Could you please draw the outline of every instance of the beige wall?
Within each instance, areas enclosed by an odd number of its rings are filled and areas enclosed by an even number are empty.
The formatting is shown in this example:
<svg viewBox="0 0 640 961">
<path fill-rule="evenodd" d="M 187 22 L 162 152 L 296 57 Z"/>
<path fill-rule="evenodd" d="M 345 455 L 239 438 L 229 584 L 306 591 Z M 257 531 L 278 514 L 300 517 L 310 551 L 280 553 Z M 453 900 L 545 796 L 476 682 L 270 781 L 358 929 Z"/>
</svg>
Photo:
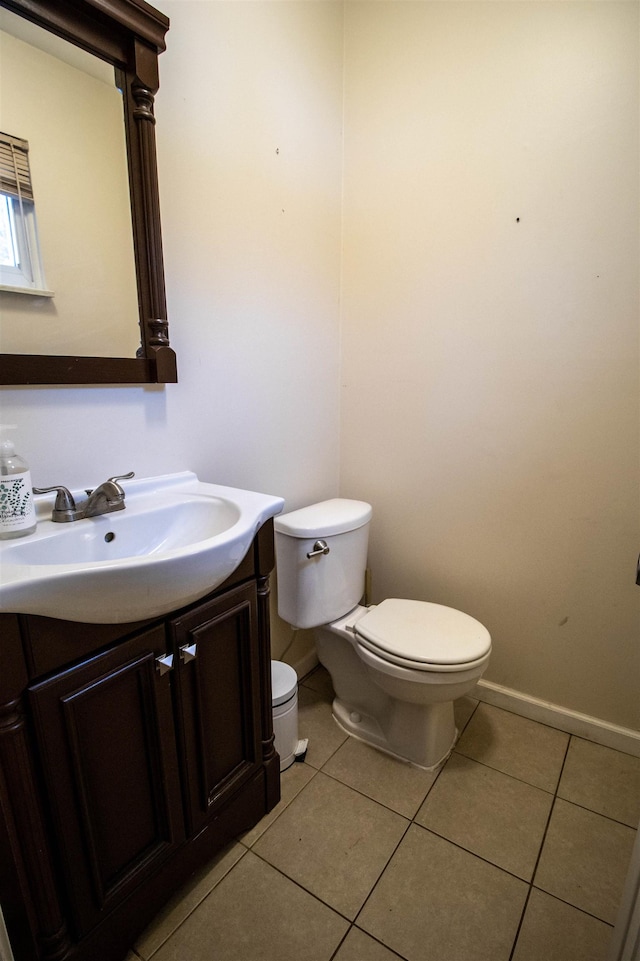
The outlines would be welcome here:
<svg viewBox="0 0 640 961">
<path fill-rule="evenodd" d="M 391 595 L 424 598 L 462 608 L 482 620 L 492 632 L 494 647 L 488 680 L 623 726 L 640 728 L 640 652 L 638 641 L 640 590 L 634 584 L 638 537 L 638 5 L 634 3 L 360 3 L 346 6 L 341 492 L 373 502 L 371 555 L 375 599 Z"/>
</svg>

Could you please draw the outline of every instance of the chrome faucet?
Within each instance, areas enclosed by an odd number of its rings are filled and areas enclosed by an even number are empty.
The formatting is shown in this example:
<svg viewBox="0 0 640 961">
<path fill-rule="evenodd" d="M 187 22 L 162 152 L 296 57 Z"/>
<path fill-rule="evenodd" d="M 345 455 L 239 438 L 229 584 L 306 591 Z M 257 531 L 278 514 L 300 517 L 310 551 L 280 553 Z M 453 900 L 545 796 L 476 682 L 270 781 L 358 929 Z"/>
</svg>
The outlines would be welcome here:
<svg viewBox="0 0 640 961">
<path fill-rule="evenodd" d="M 125 492 L 118 482 L 125 479 L 130 479 L 135 476 L 133 471 L 127 474 L 114 476 L 93 490 L 87 490 L 88 499 L 77 505 L 73 496 L 67 488 L 62 486 L 54 486 L 47 488 L 33 488 L 33 493 L 40 494 L 56 491 L 57 495 L 51 518 L 54 522 L 70 522 L 111 512 L 125 508 Z"/>
</svg>

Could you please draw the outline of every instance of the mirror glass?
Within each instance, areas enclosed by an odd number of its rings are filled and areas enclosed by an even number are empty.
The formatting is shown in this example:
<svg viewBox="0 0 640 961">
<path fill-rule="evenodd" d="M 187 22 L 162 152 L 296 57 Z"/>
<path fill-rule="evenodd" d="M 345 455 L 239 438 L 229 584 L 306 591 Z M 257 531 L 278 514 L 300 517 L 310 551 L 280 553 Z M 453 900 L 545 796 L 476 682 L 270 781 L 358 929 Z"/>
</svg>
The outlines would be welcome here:
<svg viewBox="0 0 640 961">
<path fill-rule="evenodd" d="M 49 296 L 0 290 L 0 353 L 9 354 L 68 355 L 102 357 L 134 357 L 140 345 L 139 317 L 122 94 L 115 85 L 113 66 L 0 7 L 0 85 L 2 92 L 0 128 L 4 133 L 27 140 L 41 257 Z"/>
</svg>

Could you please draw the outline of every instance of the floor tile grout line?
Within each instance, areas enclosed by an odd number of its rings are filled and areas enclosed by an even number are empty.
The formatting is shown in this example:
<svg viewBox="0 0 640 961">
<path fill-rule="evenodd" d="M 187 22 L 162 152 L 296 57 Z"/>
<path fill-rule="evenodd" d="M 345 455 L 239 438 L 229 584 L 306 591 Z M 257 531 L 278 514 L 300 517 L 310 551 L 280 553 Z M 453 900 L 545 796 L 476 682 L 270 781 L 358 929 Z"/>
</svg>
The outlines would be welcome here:
<svg viewBox="0 0 640 961">
<path fill-rule="evenodd" d="M 388 951 L 399 961 L 410 961 L 412 960 L 405 955 L 399 954 L 396 950 L 391 948 L 376 937 L 357 925 L 355 922 L 352 922 L 349 928 L 328 961 L 335 961 L 336 957 L 347 938 L 354 928 L 362 933 Z"/>
<path fill-rule="evenodd" d="M 278 813 L 255 839 L 251 844 L 245 844 L 241 837 L 237 836 L 235 840 L 239 843 L 244 846 L 246 850 L 252 851 L 254 847 L 264 836 L 279 820 L 284 813 L 288 810 L 292 803 L 298 799 L 303 792 L 322 770 L 314 768 L 310 765 L 306 765 L 309 770 L 313 772 L 306 783 L 302 785 L 299 791 L 295 794 L 290 799 Z M 249 829 L 245 834 L 250 833 L 256 829 L 260 823 L 259 821 L 254 827 Z M 269 817 L 270 811 L 264 817 Z"/>
<path fill-rule="evenodd" d="M 282 869 L 268 860 L 258 852 L 252 850 L 247 853 L 251 853 L 262 862 L 307 894 L 320 904 L 344 920 L 350 925 L 354 924 L 354 920 L 334 906 L 323 900 L 319 895 L 312 891 L 299 881 L 293 878 Z"/>
<path fill-rule="evenodd" d="M 218 886 L 239 864 L 246 856 L 250 853 L 290 882 L 310 896 L 324 907 L 345 920 L 350 925 L 345 933 L 344 938 L 355 924 L 355 919 L 350 918 L 334 906 L 326 902 L 317 894 L 289 875 L 283 870 L 269 861 L 259 853 L 252 848 L 244 845 L 238 841 L 245 848 L 242 854 L 198 903 L 181 921 L 152 953 L 146 958 L 141 958 L 141 961 L 152 961 L 153 956 L 174 936 L 193 913 L 198 910 Z M 321 773 L 319 769 L 314 769 L 315 773 L 292 800 L 295 800 L 309 783 L 314 779 L 317 774 Z M 387 866 L 388 860 L 381 872 L 382 875 Z M 411 823 L 409 822 L 406 829 L 403 833 L 403 837 Z M 356 914 L 356 918 L 362 909 L 362 905 Z M 269 826 L 264 833 L 266 833 L 272 825 Z M 377 884 L 378 878 L 372 888 Z M 285 808 L 280 814 L 284 813 Z"/>
<path fill-rule="evenodd" d="M 489 769 L 512 779 L 518 782 L 543 792 L 554 797 L 556 792 L 557 788 L 553 789 L 544 788 L 539 785 L 526 780 L 511 773 L 505 771 L 475 757 L 466 754 L 454 747 L 452 754 L 456 754 L 459 756 L 475 762 Z"/>
<path fill-rule="evenodd" d="M 329 904 L 318 895 L 304 887 L 301 883 L 290 877 L 286 872 L 272 864 L 265 858 L 251 848 L 246 850 L 250 850 L 273 868 L 313 896 L 317 900 L 350 922 L 350 924 L 354 924 L 381 878 L 409 829 L 414 822 L 409 818 L 396 812 L 367 795 L 365 795 L 350 786 L 345 784 L 320 769 L 316 771 L 316 774 L 323 774 L 342 786 L 354 791 L 358 795 L 392 813 L 407 822 L 401 836 L 380 871 L 376 879 L 373 883 L 362 905 L 361 905 L 353 919 L 349 918 L 333 906 Z M 312 777 L 296 796 L 293 800 L 299 798 L 313 778 Z M 268 825 L 267 832 L 272 825 Z"/>
<path fill-rule="evenodd" d="M 425 831 L 446 842 L 461 851 L 468 854 L 491 867 L 526 885 L 531 885 L 532 881 L 522 877 L 516 874 L 512 871 L 499 865 L 494 862 L 459 843 L 429 827 L 419 823 L 414 820 L 412 823 L 418 828 Z"/>
<path fill-rule="evenodd" d="M 511 947 L 508 961 L 512 961 L 517 945 L 528 907 L 533 887 L 532 883 L 529 883 L 525 899 L 518 924 Z"/>
<path fill-rule="evenodd" d="M 197 911 L 218 886 L 227 876 L 245 857 L 247 853 L 251 851 L 258 857 L 261 857 L 253 850 L 253 846 L 244 843 L 239 834 L 234 840 L 244 849 L 240 856 L 216 882 L 212 887 L 171 931 L 163 941 L 146 958 L 141 956 L 141 961 L 152 961 L 153 956 L 174 936 L 193 913 Z M 315 778 L 320 772 L 322 768 L 315 768 L 312 764 L 307 764 L 308 769 L 313 772 L 305 785 L 287 802 L 283 808 L 273 820 L 265 829 L 254 842 L 254 846 L 260 839 L 279 819 L 289 807 L 293 801 L 297 799 L 302 792 Z M 336 910 L 328 905 L 311 892 L 307 892 L 331 910 Z M 327 763 L 330 759 L 342 745 L 342 744 L 335 749 L 327 760 L 322 763 Z M 270 863 L 263 858 L 259 858 L 269 865 Z M 283 876 L 288 877 L 284 872 L 280 872 Z M 307 890 L 301 885 L 297 885 L 304 890 Z M 289 878 L 293 883 L 297 883 L 293 879 Z"/>
<path fill-rule="evenodd" d="M 353 927 L 353 923 L 351 923 L 349 927 L 336 947 L 330 957 L 328 961 L 334 961 L 337 954 L 340 950 Z"/>
<path fill-rule="evenodd" d="M 539 726 L 544 727 L 550 730 L 565 734 L 570 738 L 574 736 L 580 737 L 577 735 L 573 735 L 571 732 L 559 727 L 517 712 L 504 707 L 501 707 L 488 701 L 480 700 L 480 703 L 492 709 L 506 713 Z M 589 740 L 585 738 L 583 740 Z"/>
<path fill-rule="evenodd" d="M 412 818 L 408 819 L 408 823 L 401 837 L 398 841 L 377 878 L 371 888 L 352 923 L 357 925 L 357 921 L 376 888 L 380 882 L 395 855 L 411 827 L 415 823 L 414 819 L 431 790 L 440 777 L 449 759 L 448 757 L 443 763 L 437 775 L 427 791 L 426 794 Z"/>
<path fill-rule="evenodd" d="M 242 844 L 236 837 L 228 846 L 229 847 L 234 843 L 238 843 L 244 849 L 238 858 L 218 879 L 213 886 L 186 915 L 157 947 L 147 956 L 141 954 L 139 949 L 134 946 L 133 950 L 135 951 L 142 961 L 152 961 L 153 958 L 182 927 L 193 914 L 198 911 L 218 886 L 240 863 L 251 849 Z"/>
<path fill-rule="evenodd" d="M 610 822 L 621 826 L 626 827 L 635 832 L 639 829 L 637 826 L 631 825 L 624 821 L 606 814 L 601 811 L 594 810 L 594 809 L 569 798 L 568 798 L 556 793 L 555 799 L 571 805 L 582 810 L 595 815 L 601 817 Z"/>
<path fill-rule="evenodd" d="M 413 821 L 444 770 L 454 751 L 452 749 L 451 753 L 445 760 L 441 762 L 440 767 L 419 803 L 414 813 L 410 816 L 400 812 L 349 783 L 343 780 L 336 775 L 324 770 L 326 766 L 347 741 L 344 741 L 323 764 L 323 766 L 318 770 L 338 783 L 350 788 L 361 796 L 378 804 L 387 810 L 411 821 Z M 413 766 L 422 771 L 417 765 L 412 765 L 408 762 L 409 766 Z"/>
<path fill-rule="evenodd" d="M 385 865 L 351 924 L 358 927 L 357 922 L 373 893 L 383 877 L 392 860 L 406 836 L 412 825 L 436 836 L 467 854 L 472 856 L 501 872 L 527 885 L 528 889 L 519 924 L 516 933 L 509 958 L 510 961 L 515 947 L 533 885 L 532 881 L 528 881 L 471 851 L 430 829 L 416 822 L 412 819 L 387 861 Z"/>
<path fill-rule="evenodd" d="M 269 861 L 257 852 L 250 848 L 246 848 L 245 852 L 224 875 L 225 878 L 244 858 L 247 854 L 251 853 L 271 869 L 275 871 L 291 883 L 307 894 L 323 906 L 347 922 L 349 926 L 343 937 L 328 961 L 334 958 L 335 954 L 339 949 L 350 931 L 355 926 L 355 919 L 350 918 L 334 906 L 329 904 L 320 897 L 297 880 L 293 878 L 280 868 Z M 210 892 L 199 902 L 198 907 L 206 900 L 213 891 L 219 882 L 218 882 Z M 173 931 L 171 937 L 187 919 L 185 918 L 178 927 Z M 160 947 L 153 952 L 154 954 L 165 944 L 168 939 L 166 939 Z M 224 880 L 221 877 L 220 881 Z M 150 959 L 153 958 L 151 954 Z"/>
<path fill-rule="evenodd" d="M 395 855 L 400 847 L 412 825 L 414 821 L 408 821 L 406 827 L 390 855 L 389 856 L 375 881 L 372 885 L 366 897 L 358 910 L 352 923 L 356 924 L 370 898 L 380 882 Z"/>
<path fill-rule="evenodd" d="M 640 754 L 612 747 L 599 741 L 574 733 L 570 733 L 570 736 L 576 740 L 584 742 L 614 753 L 622 755 L 640 760 Z"/>
<path fill-rule="evenodd" d="M 555 789 L 551 790 L 540 786 L 485 762 L 475 757 L 466 754 L 454 747 L 452 753 L 481 765 L 489 769 L 551 796 L 589 812 L 603 817 L 610 821 L 636 830 L 637 826 L 624 821 L 603 812 L 559 793 L 562 776 L 566 762 L 567 753 L 572 739 L 576 735 L 569 735 L 570 739 L 560 771 Z"/>
<path fill-rule="evenodd" d="M 477 711 L 479 706 L 481 702 L 469 695 L 469 698 L 476 701 L 475 705 L 468 718 L 457 734 L 452 751 L 455 750 L 455 745 L 459 740 L 471 721 Z"/>
<path fill-rule="evenodd" d="M 350 927 L 354 925 L 371 894 L 379 881 L 410 827 L 413 822 L 413 819 L 401 814 L 378 801 L 339 780 L 323 770 L 323 768 L 315 769 L 308 765 L 315 772 L 310 779 L 280 813 L 276 819 L 268 826 L 260 837 L 262 838 L 290 805 L 294 801 L 300 797 L 311 782 L 315 779 L 318 774 L 322 774 L 344 787 L 354 791 L 358 795 L 375 804 L 406 821 L 406 826 L 401 836 L 373 884 L 366 897 L 363 903 L 358 910 L 353 920 L 349 918 L 336 908 L 325 901 L 319 896 L 299 882 L 291 877 L 283 870 L 274 865 L 251 847 L 246 848 L 247 851 L 251 851 L 264 862 L 314 898 L 319 902 L 342 917 L 350 923 Z M 343 742 L 327 759 L 324 764 L 328 763 L 336 752 L 343 746 Z M 346 931 L 345 936 L 349 933 Z M 423 802 L 418 807 L 420 807 Z"/>
<path fill-rule="evenodd" d="M 530 886 L 532 890 L 535 890 L 551 898 L 556 901 L 565 905 L 580 913 L 613 929 L 615 924 L 605 920 L 597 915 L 578 906 L 553 893 L 548 891 L 532 882 Z"/>
<path fill-rule="evenodd" d="M 561 765 L 544 831 L 543 832 L 536 859 L 528 886 L 528 889 L 509 957 L 509 961 L 512 961 L 515 952 L 522 928 L 534 886 L 534 882 L 544 847 L 557 798 L 557 792 L 559 788 L 566 763 L 571 742 L 571 736 L 568 737 L 563 760 Z"/>
<path fill-rule="evenodd" d="M 566 734 L 568 738 L 578 740 L 630 758 L 640 759 L 640 754 L 630 750 L 612 747 L 597 740 L 573 732 L 562 727 L 539 720 L 517 712 L 517 711 L 502 707 L 485 700 L 479 700 L 479 704 L 511 715 L 556 732 Z M 473 699 L 477 699 L 475 695 L 468 695 Z"/>
<path fill-rule="evenodd" d="M 377 943 L 389 951 L 401 961 L 412 961 L 407 955 L 402 954 L 394 948 L 387 945 L 374 935 L 366 931 L 355 922 L 353 922 L 352 927 L 365 934 Z"/>
<path fill-rule="evenodd" d="M 398 811 L 394 808 L 372 796 L 364 791 L 343 780 L 339 777 L 321 768 L 319 772 L 323 774 L 342 786 L 348 788 L 365 799 L 373 802 L 391 813 L 411 822 L 414 819 L 439 776 L 440 776 L 440 771 L 432 785 L 430 785 L 413 815 L 408 815 Z"/>
<path fill-rule="evenodd" d="M 527 879 L 475 852 L 428 826 L 421 824 L 415 820 L 422 806 L 445 769 L 448 762 L 444 762 L 441 768 L 412 817 L 404 815 L 380 801 L 361 791 L 322 769 L 317 772 L 323 774 L 342 786 L 347 788 L 362 797 L 378 805 L 391 813 L 403 818 L 408 822 L 407 826 L 394 850 L 387 861 L 380 875 L 374 884 L 360 910 L 362 910 L 367 901 L 405 836 L 411 824 L 428 832 L 470 855 L 525 884 L 531 885 L 542 847 L 553 807 L 552 803 L 540 844 L 540 849 L 530 878 Z M 549 795 L 555 800 L 555 796 L 549 792 L 538 789 Z M 296 797 L 300 796 L 304 790 L 303 788 Z M 528 782 L 520 782 L 532 787 Z"/>
<path fill-rule="evenodd" d="M 340 749 L 344 744 L 349 736 L 345 734 L 344 740 L 337 746 L 325 760 L 322 764 L 321 767 L 316 769 L 316 770 L 320 771 L 334 756 Z"/>
</svg>

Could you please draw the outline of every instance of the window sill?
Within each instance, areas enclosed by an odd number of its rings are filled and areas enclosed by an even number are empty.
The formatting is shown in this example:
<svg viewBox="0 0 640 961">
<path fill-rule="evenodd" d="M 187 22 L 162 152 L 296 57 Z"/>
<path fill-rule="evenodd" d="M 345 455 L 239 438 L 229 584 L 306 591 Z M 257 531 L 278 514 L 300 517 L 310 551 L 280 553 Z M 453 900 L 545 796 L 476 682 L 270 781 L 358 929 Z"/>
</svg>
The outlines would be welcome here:
<svg viewBox="0 0 640 961">
<path fill-rule="evenodd" d="M 36 296 L 52 298 L 55 296 L 55 292 L 50 290 L 36 288 L 15 286 L 0 284 L 0 291 L 11 293 L 26 294 Z"/>
</svg>

